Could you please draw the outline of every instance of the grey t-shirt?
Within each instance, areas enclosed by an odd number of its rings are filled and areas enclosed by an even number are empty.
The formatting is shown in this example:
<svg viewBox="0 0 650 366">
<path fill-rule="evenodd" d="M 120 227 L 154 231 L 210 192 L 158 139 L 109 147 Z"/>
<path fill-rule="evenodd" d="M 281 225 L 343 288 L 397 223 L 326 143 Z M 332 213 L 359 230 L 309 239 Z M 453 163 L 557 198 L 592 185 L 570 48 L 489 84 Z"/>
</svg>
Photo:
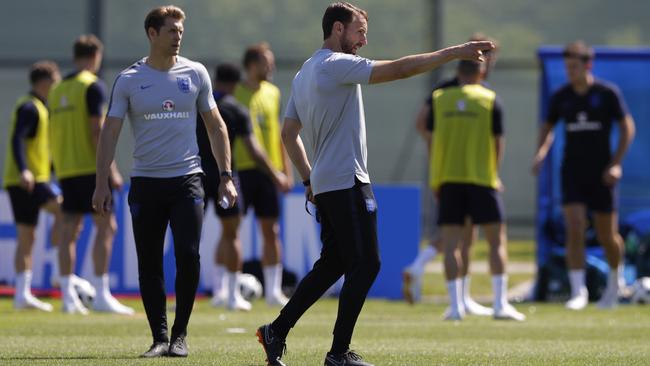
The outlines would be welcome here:
<svg viewBox="0 0 650 366">
<path fill-rule="evenodd" d="M 107 116 L 123 119 L 128 114 L 135 141 L 133 156 L 134 164 L 131 177 L 144 177 L 169 178 L 202 172 L 196 137 L 197 108 L 202 113 L 217 107 L 213 98 L 210 77 L 205 67 L 201 64 L 178 56 L 174 67 L 166 71 L 159 71 L 147 65 L 145 57 L 120 73 L 114 83 Z"/>
<path fill-rule="evenodd" d="M 287 107 L 286 117 L 299 120 L 303 126 L 302 136 L 312 156 L 311 186 L 314 194 L 350 188 L 354 185 L 355 177 L 366 184 L 370 182 L 367 167 L 367 153 L 364 108 L 360 84 L 368 84 L 371 74 L 373 61 L 358 56 L 336 52 L 326 49 L 319 49 L 304 64 L 293 80 L 291 94 Z"/>
</svg>

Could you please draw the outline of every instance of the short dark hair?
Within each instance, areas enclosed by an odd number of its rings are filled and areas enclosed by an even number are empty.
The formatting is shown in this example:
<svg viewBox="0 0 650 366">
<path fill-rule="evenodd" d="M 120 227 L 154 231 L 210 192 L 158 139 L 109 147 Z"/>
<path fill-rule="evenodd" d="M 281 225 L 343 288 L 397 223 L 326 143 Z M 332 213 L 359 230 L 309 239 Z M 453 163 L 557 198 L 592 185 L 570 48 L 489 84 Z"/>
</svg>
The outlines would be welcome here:
<svg viewBox="0 0 650 366">
<path fill-rule="evenodd" d="M 75 60 L 78 59 L 89 58 L 94 57 L 97 53 L 101 53 L 103 49 L 103 44 L 95 35 L 91 34 L 87 34 L 79 36 L 75 42 L 73 48 L 73 55 Z"/>
<path fill-rule="evenodd" d="M 32 86 L 39 82 L 43 80 L 55 80 L 55 76 L 59 74 L 59 69 L 56 63 L 52 61 L 47 60 L 43 60 L 35 63 L 31 66 L 29 76 L 30 82 Z"/>
<path fill-rule="evenodd" d="M 144 26 L 145 31 L 148 37 L 148 28 L 154 28 L 158 33 L 160 29 L 164 24 L 167 17 L 170 17 L 174 19 L 184 21 L 185 19 L 185 15 L 184 11 L 180 8 L 176 6 L 172 5 L 167 5 L 154 8 L 148 13 L 145 19 Z"/>
<path fill-rule="evenodd" d="M 594 49 L 582 40 L 577 40 L 566 45 L 563 51 L 562 56 L 565 58 L 576 58 L 580 60 L 585 63 L 592 61 L 594 59 L 595 55 Z"/>
<path fill-rule="evenodd" d="M 329 5 L 325 11 L 322 19 L 323 39 L 329 38 L 332 32 L 334 23 L 338 21 L 347 26 L 353 19 L 354 15 L 359 15 L 364 17 L 368 21 L 369 19 L 366 11 L 347 2 L 337 2 Z"/>
<path fill-rule="evenodd" d="M 223 83 L 238 83 L 241 79 L 241 72 L 238 66 L 234 64 L 230 63 L 222 63 L 216 66 L 215 73 L 215 81 Z"/>
<path fill-rule="evenodd" d="M 482 63 L 478 61 L 468 60 L 461 60 L 458 64 L 458 73 L 462 75 L 469 76 L 473 76 L 481 72 L 481 65 Z"/>
<path fill-rule="evenodd" d="M 269 43 L 265 42 L 262 42 L 249 46 L 245 51 L 242 62 L 244 68 L 246 69 L 253 63 L 257 63 L 261 61 L 264 56 L 264 53 L 271 50 Z"/>
</svg>

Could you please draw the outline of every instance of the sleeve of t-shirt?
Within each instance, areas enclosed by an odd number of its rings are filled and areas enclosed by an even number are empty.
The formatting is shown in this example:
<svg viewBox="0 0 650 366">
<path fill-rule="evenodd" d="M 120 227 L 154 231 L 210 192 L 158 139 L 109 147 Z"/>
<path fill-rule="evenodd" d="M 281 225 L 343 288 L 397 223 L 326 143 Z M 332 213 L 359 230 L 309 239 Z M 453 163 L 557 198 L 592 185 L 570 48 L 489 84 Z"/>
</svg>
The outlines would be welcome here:
<svg viewBox="0 0 650 366">
<path fill-rule="evenodd" d="M 559 93 L 555 92 L 551 97 L 544 117 L 544 121 L 545 121 L 554 126 L 560 118 L 560 107 L 559 109 L 560 102 L 560 98 Z"/>
<path fill-rule="evenodd" d="M 106 93 L 104 84 L 101 80 L 97 80 L 88 87 L 86 94 L 86 101 L 88 112 L 91 117 L 99 117 L 103 116 L 105 103 L 106 103 Z"/>
<path fill-rule="evenodd" d="M 39 118 L 37 109 L 32 102 L 27 102 L 18 108 L 16 122 L 11 140 L 11 145 L 14 159 L 19 172 L 27 168 L 26 160 L 25 139 L 30 137 L 34 137 L 36 133 Z"/>
<path fill-rule="evenodd" d="M 110 97 L 110 98 L 107 116 L 122 119 L 124 119 L 128 110 L 129 106 L 129 98 L 128 89 L 126 83 L 126 79 L 121 75 L 119 75 L 114 82 Z"/>
<path fill-rule="evenodd" d="M 370 79 L 371 74 L 374 61 L 354 55 L 340 53 L 328 62 L 328 68 L 331 76 L 340 84 L 368 84 Z"/>
<path fill-rule="evenodd" d="M 492 117 L 492 131 L 495 136 L 502 136 L 504 132 L 503 119 L 502 104 L 499 98 L 497 97 L 494 102 Z"/>
<path fill-rule="evenodd" d="M 290 118 L 296 120 L 300 120 L 295 104 L 293 97 L 293 95 L 290 95 L 286 108 L 285 114 L 285 118 Z"/>
<path fill-rule="evenodd" d="M 622 95 L 620 91 L 616 86 L 611 89 L 611 93 L 610 100 L 611 106 L 610 106 L 613 116 L 616 120 L 621 121 L 629 112 L 628 108 Z"/>
<path fill-rule="evenodd" d="M 211 81 L 209 74 L 206 68 L 201 64 L 197 62 L 197 72 L 200 80 L 199 91 L 197 102 L 199 112 L 206 112 L 211 110 L 217 107 L 216 103 L 213 96 Z"/>
</svg>

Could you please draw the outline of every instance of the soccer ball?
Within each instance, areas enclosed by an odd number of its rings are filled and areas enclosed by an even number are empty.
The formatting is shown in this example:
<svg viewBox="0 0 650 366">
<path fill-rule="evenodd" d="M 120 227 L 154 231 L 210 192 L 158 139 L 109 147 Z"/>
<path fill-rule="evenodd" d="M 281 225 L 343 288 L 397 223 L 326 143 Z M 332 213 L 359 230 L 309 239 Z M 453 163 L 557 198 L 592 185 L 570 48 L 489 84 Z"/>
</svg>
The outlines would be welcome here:
<svg viewBox="0 0 650 366">
<path fill-rule="evenodd" d="M 71 278 L 72 285 L 74 289 L 77 293 L 80 300 L 84 306 L 88 308 L 92 306 L 93 300 L 96 295 L 96 291 L 94 287 L 86 280 L 75 275 L 72 275 Z"/>
<path fill-rule="evenodd" d="M 631 302 L 637 304 L 650 304 L 650 277 L 644 277 L 637 279 L 632 287 L 633 291 L 633 294 L 631 298 Z"/>
<path fill-rule="evenodd" d="M 239 277 L 239 281 L 241 295 L 245 300 L 250 301 L 261 298 L 262 297 L 263 289 L 261 282 L 253 275 L 248 273 L 242 273 Z"/>
</svg>

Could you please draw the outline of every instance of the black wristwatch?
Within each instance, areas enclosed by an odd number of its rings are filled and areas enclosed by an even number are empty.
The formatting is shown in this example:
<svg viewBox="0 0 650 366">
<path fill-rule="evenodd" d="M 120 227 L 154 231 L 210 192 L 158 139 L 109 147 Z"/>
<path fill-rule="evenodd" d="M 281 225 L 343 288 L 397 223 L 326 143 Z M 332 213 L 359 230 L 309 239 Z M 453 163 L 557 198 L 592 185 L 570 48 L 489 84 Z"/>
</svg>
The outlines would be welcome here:
<svg viewBox="0 0 650 366">
<path fill-rule="evenodd" d="M 310 186 L 310 179 L 307 179 L 302 182 L 303 186 L 306 186 L 304 187 Z"/>
<path fill-rule="evenodd" d="M 232 179 L 233 178 L 233 174 L 232 171 L 228 170 L 220 172 L 220 177 L 227 177 Z"/>
</svg>

